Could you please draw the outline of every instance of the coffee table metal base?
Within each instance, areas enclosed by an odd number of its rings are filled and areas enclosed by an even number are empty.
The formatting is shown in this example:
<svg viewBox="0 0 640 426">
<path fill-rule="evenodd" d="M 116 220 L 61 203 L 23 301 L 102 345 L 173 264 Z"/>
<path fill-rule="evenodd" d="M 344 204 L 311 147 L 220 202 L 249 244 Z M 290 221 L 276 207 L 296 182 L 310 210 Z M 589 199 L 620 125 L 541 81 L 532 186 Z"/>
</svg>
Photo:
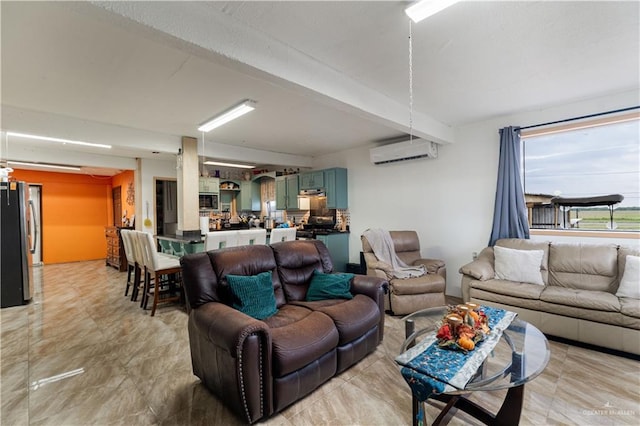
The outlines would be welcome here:
<svg viewBox="0 0 640 426">
<path fill-rule="evenodd" d="M 452 395 L 442 394 L 433 396 L 430 398 L 447 403 L 433 423 L 434 426 L 440 425 L 447 415 L 451 408 L 456 408 L 472 416 L 485 424 L 499 426 L 503 425 L 507 426 L 518 425 L 523 405 L 524 391 L 524 385 L 509 388 L 502 405 L 497 414 L 492 413 L 462 395 Z M 419 407 L 420 401 L 414 396 L 412 396 L 413 416 L 413 425 L 418 426 L 420 423 Z"/>
</svg>

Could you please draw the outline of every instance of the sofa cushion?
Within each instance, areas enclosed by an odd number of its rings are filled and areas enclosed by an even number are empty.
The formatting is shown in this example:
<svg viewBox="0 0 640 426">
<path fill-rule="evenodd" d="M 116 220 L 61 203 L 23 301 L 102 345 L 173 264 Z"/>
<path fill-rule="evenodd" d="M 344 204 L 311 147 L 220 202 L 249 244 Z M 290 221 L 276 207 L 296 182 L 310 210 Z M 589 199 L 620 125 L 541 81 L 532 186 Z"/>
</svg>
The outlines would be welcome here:
<svg viewBox="0 0 640 426">
<path fill-rule="evenodd" d="M 352 341 L 362 336 L 368 331 L 375 327 L 380 322 L 380 310 L 374 301 L 365 295 L 357 294 L 350 300 L 341 299 L 305 302 L 291 302 L 294 304 L 306 307 L 315 311 L 322 312 L 332 319 L 339 333 L 339 345 L 343 345 Z"/>
<path fill-rule="evenodd" d="M 627 255 L 626 258 L 624 271 L 617 291 L 616 296 L 636 299 L 640 299 L 640 257 L 636 256 Z"/>
<path fill-rule="evenodd" d="M 518 282 L 503 280 L 491 279 L 493 280 L 481 281 L 472 281 L 471 285 L 472 289 L 477 289 L 500 294 L 526 299 L 539 300 L 544 287 L 536 284 Z"/>
<path fill-rule="evenodd" d="M 234 308 L 252 317 L 261 320 L 267 318 L 273 315 L 277 312 L 276 302 L 272 282 L 272 274 L 269 270 L 252 276 L 233 275 L 229 274 L 226 278 L 234 298 L 233 305 Z"/>
<path fill-rule="evenodd" d="M 227 281 L 225 277 L 230 274 L 248 276 L 255 275 L 267 271 L 272 271 L 272 282 L 278 308 L 286 302 L 278 274 L 275 273 L 276 267 L 276 263 L 273 252 L 269 246 L 263 245 L 246 245 L 210 251 L 206 253 L 209 258 L 217 279 L 217 291 L 219 299 L 230 306 L 232 302 L 232 296 Z"/>
<path fill-rule="evenodd" d="M 495 277 L 498 279 L 542 285 L 544 284 L 540 270 L 542 261 L 544 254 L 544 250 L 518 250 L 499 246 L 494 246 L 495 266 Z"/>
<path fill-rule="evenodd" d="M 550 246 L 549 265 L 549 285 L 573 289 L 581 289 L 608 292 L 613 294 L 619 281 L 618 276 L 617 245 L 608 245 L 555 243 Z"/>
<path fill-rule="evenodd" d="M 413 265 L 415 261 L 419 260 L 422 256 L 421 255 L 419 239 L 418 235 L 416 231 L 410 230 L 412 231 L 388 231 L 393 242 L 396 255 L 404 262 L 408 265 Z"/>
<path fill-rule="evenodd" d="M 404 279 L 395 279 L 389 280 L 390 286 L 390 290 L 393 294 L 400 295 L 415 295 L 419 294 L 443 292 L 445 288 L 445 279 L 441 276 L 437 274 L 426 274 L 422 276 Z"/>
<path fill-rule="evenodd" d="M 621 313 L 628 316 L 640 319 L 640 299 L 625 298 L 623 297 L 619 299 L 621 304 Z"/>
<path fill-rule="evenodd" d="M 300 300 L 305 300 L 309 285 L 313 272 L 317 270 L 326 273 L 331 273 L 333 268 L 330 256 L 326 247 L 321 241 L 317 240 L 280 242 L 271 245 L 278 268 L 278 273 L 287 301 Z"/>
<path fill-rule="evenodd" d="M 485 304 L 485 302 L 491 302 L 507 306 L 506 310 L 510 306 L 535 310 L 540 310 L 540 306 L 544 303 L 537 299 L 529 299 L 513 296 L 501 294 L 476 288 L 470 288 L 470 301 L 480 304 Z"/>
<path fill-rule="evenodd" d="M 619 277 L 618 275 L 619 281 L 624 274 L 626 263 L 626 258 L 628 255 L 635 256 L 640 256 L 640 249 L 632 249 L 634 248 L 620 246 L 618 250 L 618 271 Z"/>
<path fill-rule="evenodd" d="M 329 299 L 351 299 L 354 297 L 350 292 L 350 288 L 351 282 L 354 278 L 354 274 L 348 273 L 325 274 L 314 270 L 306 297 L 306 301 L 313 301 Z"/>
<path fill-rule="evenodd" d="M 590 310 L 610 312 L 619 312 L 621 306 L 618 298 L 614 295 L 610 293 L 602 291 L 575 289 L 549 286 L 541 292 L 540 299 L 546 302 L 562 305 L 577 307 L 586 310 Z"/>
<path fill-rule="evenodd" d="M 547 241 L 541 241 L 543 242 L 527 239 L 508 238 L 510 239 L 501 239 L 496 242 L 495 246 L 497 246 L 520 250 L 542 250 L 544 254 L 541 264 L 541 273 L 544 284 L 548 284 L 549 248 L 551 244 Z M 478 258 L 481 259 L 485 259 L 491 261 L 494 265 L 494 248 L 490 248 L 491 250 L 481 252 Z"/>
<path fill-rule="evenodd" d="M 318 359 L 323 355 L 335 349 L 339 340 L 339 335 L 332 319 L 323 313 L 310 311 L 305 317 L 289 324 L 274 328 L 270 326 L 270 334 L 272 342 L 272 360 L 274 377 L 281 377 L 299 369 Z"/>
</svg>

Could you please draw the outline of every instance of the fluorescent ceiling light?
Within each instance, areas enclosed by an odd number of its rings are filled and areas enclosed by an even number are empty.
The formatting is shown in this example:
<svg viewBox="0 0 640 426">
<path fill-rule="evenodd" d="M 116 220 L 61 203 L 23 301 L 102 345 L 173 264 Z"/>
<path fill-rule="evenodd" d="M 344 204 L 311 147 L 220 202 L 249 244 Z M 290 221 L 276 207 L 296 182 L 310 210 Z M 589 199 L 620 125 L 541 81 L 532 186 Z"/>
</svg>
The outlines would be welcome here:
<svg viewBox="0 0 640 426">
<path fill-rule="evenodd" d="M 405 13 L 416 23 L 431 16 L 456 3 L 459 0 L 422 0 L 405 9 Z"/>
<path fill-rule="evenodd" d="M 55 169 L 68 170 L 76 171 L 80 171 L 81 169 L 80 167 L 70 166 L 65 166 L 52 164 L 40 163 L 22 162 L 9 160 L 8 163 L 13 165 L 24 166 L 35 167 Z"/>
<path fill-rule="evenodd" d="M 111 149 L 111 145 L 93 143 L 57 138 L 36 135 L 19 133 L 13 132 L 7 132 L 7 135 L 10 136 L 22 138 L 27 138 L 60 143 L 86 146 L 100 148 Z"/>
<path fill-rule="evenodd" d="M 207 161 L 203 164 L 209 165 L 228 166 L 226 167 L 244 168 L 251 169 L 256 167 L 253 165 L 248 165 L 231 163 L 212 161 Z"/>
<path fill-rule="evenodd" d="M 199 131 L 208 132 L 218 127 L 255 109 L 255 102 L 250 100 L 244 100 L 243 102 L 215 116 L 203 123 L 198 128 Z"/>
</svg>

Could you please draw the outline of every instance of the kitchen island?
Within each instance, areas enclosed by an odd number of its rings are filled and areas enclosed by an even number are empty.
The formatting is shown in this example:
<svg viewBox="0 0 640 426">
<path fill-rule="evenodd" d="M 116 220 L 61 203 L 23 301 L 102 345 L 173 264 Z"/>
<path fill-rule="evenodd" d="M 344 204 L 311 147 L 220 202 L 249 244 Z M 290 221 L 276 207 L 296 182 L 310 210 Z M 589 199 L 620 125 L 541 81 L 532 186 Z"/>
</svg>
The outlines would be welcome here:
<svg viewBox="0 0 640 426">
<path fill-rule="evenodd" d="M 323 242 L 327 248 L 331 256 L 335 272 L 346 272 L 349 259 L 349 231 L 323 230 L 307 230 L 307 233 L 298 231 L 298 239 L 316 239 Z M 185 237 L 172 234 L 157 236 L 158 244 L 161 252 L 178 256 L 205 251 L 205 236 L 193 237 Z M 267 245 L 269 242 L 271 230 L 267 230 Z M 220 231 L 228 230 L 232 230 L 227 228 Z"/>
<path fill-rule="evenodd" d="M 347 272 L 347 265 L 349 261 L 349 231 L 332 231 L 334 232 L 320 233 L 316 233 L 315 238 L 316 239 L 323 242 L 327 248 L 331 256 L 334 268 L 334 272 Z"/>
<path fill-rule="evenodd" d="M 157 239 L 160 251 L 163 253 L 179 256 L 183 256 L 185 254 L 195 253 L 204 251 L 204 236 L 192 237 L 188 237 L 172 234 L 165 235 L 158 235 Z"/>
<path fill-rule="evenodd" d="M 172 234 L 166 234 L 164 235 L 158 235 L 157 237 L 159 248 L 161 252 L 178 256 L 182 256 L 186 254 L 196 253 L 205 251 L 205 236 L 188 237 Z M 258 228 L 236 227 L 232 227 L 219 230 L 212 230 L 209 232 L 218 232 L 245 229 L 256 229 Z M 267 242 L 270 236 L 270 230 L 267 230 Z"/>
</svg>

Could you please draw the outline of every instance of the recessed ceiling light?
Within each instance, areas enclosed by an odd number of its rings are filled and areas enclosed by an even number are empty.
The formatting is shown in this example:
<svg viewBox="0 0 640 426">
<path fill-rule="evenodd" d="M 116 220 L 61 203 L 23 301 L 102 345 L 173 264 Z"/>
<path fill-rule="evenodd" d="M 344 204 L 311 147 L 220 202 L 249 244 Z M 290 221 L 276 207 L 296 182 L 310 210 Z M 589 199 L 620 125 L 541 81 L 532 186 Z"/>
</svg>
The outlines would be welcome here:
<svg viewBox="0 0 640 426">
<path fill-rule="evenodd" d="M 6 132 L 7 136 L 40 140 L 59 143 L 68 144 L 87 146 L 91 147 L 100 148 L 111 149 L 111 145 L 92 143 L 80 141 L 58 138 L 36 135 L 28 134 L 13 132 Z"/>
<path fill-rule="evenodd" d="M 208 132 L 218 127 L 255 109 L 256 101 L 245 100 L 244 101 L 213 117 L 201 124 L 198 128 L 199 131 Z"/>
</svg>

